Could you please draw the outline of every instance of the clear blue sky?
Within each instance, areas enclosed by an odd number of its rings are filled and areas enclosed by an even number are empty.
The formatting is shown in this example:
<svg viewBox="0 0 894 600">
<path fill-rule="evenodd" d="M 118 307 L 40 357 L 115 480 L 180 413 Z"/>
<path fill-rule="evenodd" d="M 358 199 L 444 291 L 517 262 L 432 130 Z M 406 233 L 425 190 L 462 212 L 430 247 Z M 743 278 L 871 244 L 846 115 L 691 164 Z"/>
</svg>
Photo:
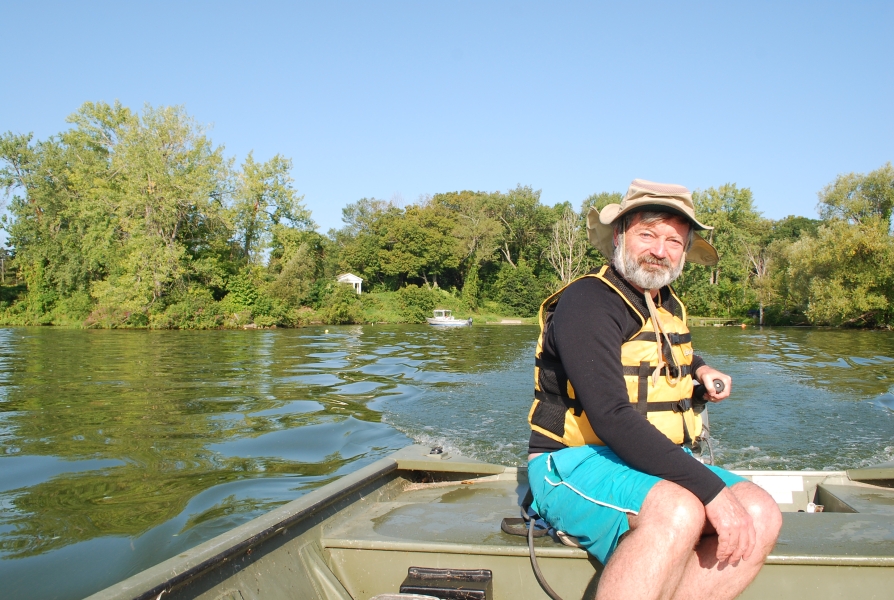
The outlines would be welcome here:
<svg viewBox="0 0 894 600">
<path fill-rule="evenodd" d="M 413 202 L 421 195 L 454 190 L 506 190 L 520 183 L 542 190 L 543 203 L 580 202 L 592 192 L 621 191 L 636 177 L 706 188 L 730 182 L 752 189 L 759 210 L 772 219 L 792 214 L 816 217 L 816 193 L 839 173 L 870 171 L 894 159 L 894 3 L 890 2 L 385 2 L 54 2 L 0 0 L 3 66 L 0 87 L 0 131 L 30 132 L 41 139 L 66 129 L 65 118 L 87 100 L 119 101 L 129 106 L 182 104 L 238 162 L 251 150 L 263 161 L 277 153 L 293 158 L 295 185 L 322 231 L 341 226 L 341 207 L 364 196 Z"/>
</svg>

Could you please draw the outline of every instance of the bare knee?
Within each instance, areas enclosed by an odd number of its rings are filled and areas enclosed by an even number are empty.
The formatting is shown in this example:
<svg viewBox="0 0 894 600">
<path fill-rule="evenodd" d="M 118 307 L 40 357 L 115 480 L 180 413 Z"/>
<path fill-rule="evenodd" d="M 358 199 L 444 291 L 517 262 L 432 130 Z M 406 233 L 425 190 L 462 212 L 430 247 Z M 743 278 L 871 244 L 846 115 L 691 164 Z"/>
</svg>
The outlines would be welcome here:
<svg viewBox="0 0 894 600">
<path fill-rule="evenodd" d="M 703 504 L 693 494 L 676 484 L 663 481 L 655 485 L 647 496 L 637 520 L 636 526 L 653 528 L 670 543 L 677 544 L 691 549 L 700 537 L 706 520 Z M 635 527 L 632 521 L 630 527 Z"/>
<path fill-rule="evenodd" d="M 704 525 L 705 519 L 705 513 L 703 504 L 693 495 L 689 492 L 681 489 L 678 494 L 675 494 L 668 504 L 668 525 L 676 529 L 690 529 L 696 533 L 700 533 Z"/>
<path fill-rule="evenodd" d="M 765 490 L 750 482 L 741 482 L 730 488 L 738 499 L 750 514 L 758 537 L 758 542 L 763 545 L 768 545 L 767 552 L 771 549 L 777 538 L 782 524 L 782 516 L 778 506 L 771 496 Z"/>
</svg>

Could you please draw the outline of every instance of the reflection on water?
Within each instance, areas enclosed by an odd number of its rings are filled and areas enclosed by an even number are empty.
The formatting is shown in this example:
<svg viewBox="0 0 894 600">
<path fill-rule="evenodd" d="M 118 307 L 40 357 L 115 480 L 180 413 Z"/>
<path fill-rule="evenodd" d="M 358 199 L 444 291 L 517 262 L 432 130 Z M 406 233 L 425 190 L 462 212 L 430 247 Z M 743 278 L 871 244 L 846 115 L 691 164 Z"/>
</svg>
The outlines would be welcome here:
<svg viewBox="0 0 894 600">
<path fill-rule="evenodd" d="M 434 332 L 422 327 L 348 327 L 342 328 L 244 332 L 137 332 L 0 329 L 0 579 L 11 596 L 79 598 L 198 543 L 412 442 L 401 430 L 382 420 L 382 406 L 390 400 L 411 404 L 432 389 L 458 386 L 484 372 L 506 368 L 532 336 L 530 328 L 509 333 L 480 327 L 459 332 Z"/>
<path fill-rule="evenodd" d="M 0 578 L 11 597 L 79 598 L 194 545 L 410 443 L 438 444 L 484 460 L 520 465 L 526 453 L 535 327 L 476 327 L 445 331 L 419 326 L 368 326 L 247 332 L 139 332 L 0 329 Z M 707 328 L 694 331 L 696 348 L 710 363 L 734 376 L 732 399 L 709 410 L 719 463 L 732 468 L 804 469 L 843 468 L 894 459 L 894 340 L 890 333 L 820 330 Z"/>
</svg>

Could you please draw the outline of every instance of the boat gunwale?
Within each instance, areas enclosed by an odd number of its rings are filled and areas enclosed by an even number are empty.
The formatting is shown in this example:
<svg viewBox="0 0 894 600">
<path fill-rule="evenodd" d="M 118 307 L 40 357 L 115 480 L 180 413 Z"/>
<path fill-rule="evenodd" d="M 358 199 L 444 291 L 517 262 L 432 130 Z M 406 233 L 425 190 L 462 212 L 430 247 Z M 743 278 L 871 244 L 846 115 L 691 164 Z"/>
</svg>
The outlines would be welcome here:
<svg viewBox="0 0 894 600">
<path fill-rule="evenodd" d="M 381 541 L 367 540 L 352 540 L 324 537 L 320 543 L 329 550 L 356 550 L 410 552 L 422 554 L 453 554 L 528 557 L 529 553 L 527 546 L 497 546 L 477 544 L 465 544 Z M 894 567 L 894 557 L 839 555 L 832 556 L 788 555 L 775 555 L 771 553 L 765 561 L 766 565 L 848 566 L 871 567 Z M 558 546 L 556 547 L 535 547 L 535 553 L 538 558 L 589 559 L 588 553 L 579 548 Z"/>
<path fill-rule="evenodd" d="M 806 555 L 790 556 L 786 556 L 774 555 L 771 553 L 764 562 L 765 565 L 797 565 L 820 566 L 834 566 L 877 567 L 881 568 L 888 567 L 894 567 L 894 557 L 871 557 L 844 555 L 819 557 Z"/>
<path fill-rule="evenodd" d="M 93 594 L 84 600 L 98 600 L 124 597 L 129 590 L 144 589 L 136 595 L 125 596 L 134 600 L 146 600 L 157 598 L 221 565 L 287 530 L 291 526 L 310 517 L 369 484 L 398 470 L 398 463 L 390 456 L 378 460 L 254 519 L 123 580 Z M 275 521 L 252 534 L 258 527 L 258 521 Z M 197 561 L 181 572 L 176 568 L 192 561 Z M 241 537 L 237 542 L 231 543 L 232 539 Z M 146 584 L 153 586 L 146 590 Z"/>
<path fill-rule="evenodd" d="M 847 471 L 843 470 L 828 471 L 818 470 L 741 470 L 733 469 L 729 472 L 745 477 L 758 476 L 792 476 L 815 477 L 847 477 Z"/>
</svg>

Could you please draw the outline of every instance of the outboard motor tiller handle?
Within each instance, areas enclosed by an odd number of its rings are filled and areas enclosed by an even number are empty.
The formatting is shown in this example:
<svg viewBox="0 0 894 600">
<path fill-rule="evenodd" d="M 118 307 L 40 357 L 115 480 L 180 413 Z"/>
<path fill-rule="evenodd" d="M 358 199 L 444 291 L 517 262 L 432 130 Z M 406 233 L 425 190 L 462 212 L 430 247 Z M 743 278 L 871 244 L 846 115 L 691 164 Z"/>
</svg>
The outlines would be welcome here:
<svg viewBox="0 0 894 600">
<path fill-rule="evenodd" d="M 709 401 L 703 395 L 707 393 L 706 389 L 703 394 L 700 394 L 693 398 L 693 408 L 697 414 L 701 414 L 705 409 L 705 407 Z M 717 394 L 722 392 L 725 388 L 724 382 L 718 379 L 713 379 L 713 386 Z"/>
</svg>

